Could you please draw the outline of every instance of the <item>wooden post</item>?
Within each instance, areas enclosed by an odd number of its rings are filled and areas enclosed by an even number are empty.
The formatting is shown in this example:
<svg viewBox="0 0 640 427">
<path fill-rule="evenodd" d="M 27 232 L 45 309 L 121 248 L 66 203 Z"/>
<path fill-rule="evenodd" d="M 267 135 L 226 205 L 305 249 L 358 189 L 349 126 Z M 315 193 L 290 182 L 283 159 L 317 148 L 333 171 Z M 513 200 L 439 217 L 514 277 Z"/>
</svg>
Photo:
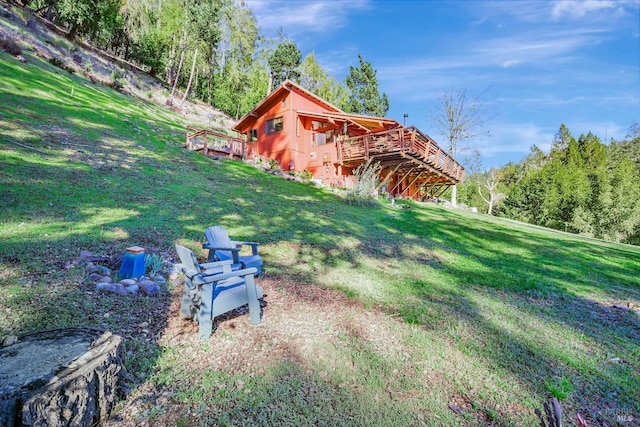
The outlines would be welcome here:
<svg viewBox="0 0 640 427">
<path fill-rule="evenodd" d="M 436 197 L 440 197 L 446 190 L 450 185 L 451 184 L 447 185 L 443 184 L 441 189 L 439 189 L 439 191 Z"/>
<path fill-rule="evenodd" d="M 394 169 L 386 175 L 384 179 L 378 184 L 377 189 L 378 190 L 379 190 L 385 185 L 389 182 L 393 175 L 398 169 L 402 164 L 403 163 L 398 163 Z"/>
<path fill-rule="evenodd" d="M 425 171 L 421 172 L 420 172 L 413 181 L 410 181 L 412 182 L 408 184 L 407 189 L 408 187 L 410 191 L 410 188 L 419 178 L 424 172 Z"/>
<path fill-rule="evenodd" d="M 203 149 L 203 153 L 206 157 L 208 154 L 207 137 L 207 133 L 205 130 L 204 135 L 204 140 L 203 138 L 204 144 Z"/>
<path fill-rule="evenodd" d="M 391 195 L 402 182 L 415 168 L 411 168 L 403 177 L 399 179 L 398 183 L 393 187 L 390 193 Z"/>
</svg>

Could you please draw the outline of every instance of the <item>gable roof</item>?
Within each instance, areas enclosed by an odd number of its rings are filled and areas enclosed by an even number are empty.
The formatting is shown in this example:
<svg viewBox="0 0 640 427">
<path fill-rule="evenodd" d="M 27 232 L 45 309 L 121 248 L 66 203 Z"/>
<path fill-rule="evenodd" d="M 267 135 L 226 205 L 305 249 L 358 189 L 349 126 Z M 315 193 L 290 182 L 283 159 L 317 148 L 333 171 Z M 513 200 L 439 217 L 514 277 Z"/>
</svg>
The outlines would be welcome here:
<svg viewBox="0 0 640 427">
<path fill-rule="evenodd" d="M 343 112 L 340 109 L 290 80 L 288 79 L 283 82 L 265 98 L 252 110 L 244 116 L 234 125 L 232 129 L 237 131 L 241 128 L 245 127 L 244 124 L 249 123 L 257 119 L 265 112 L 272 107 L 274 103 L 281 99 L 282 95 L 289 93 L 287 92 L 295 91 L 311 99 L 316 103 L 320 105 L 328 111 L 337 112 Z"/>
<path fill-rule="evenodd" d="M 324 108 L 323 113 L 317 113 L 298 111 L 299 116 L 313 117 L 326 119 L 330 123 L 336 121 L 353 125 L 366 133 L 384 130 L 401 126 L 398 122 L 392 119 L 360 115 L 347 113 L 338 108 L 292 81 L 287 79 L 283 82 L 270 94 L 265 98 L 252 110 L 244 116 L 234 125 L 232 129 L 238 131 L 243 128 L 246 128 L 272 107 L 274 103 L 278 102 L 282 96 L 292 91 L 297 92 L 313 101 Z"/>
</svg>

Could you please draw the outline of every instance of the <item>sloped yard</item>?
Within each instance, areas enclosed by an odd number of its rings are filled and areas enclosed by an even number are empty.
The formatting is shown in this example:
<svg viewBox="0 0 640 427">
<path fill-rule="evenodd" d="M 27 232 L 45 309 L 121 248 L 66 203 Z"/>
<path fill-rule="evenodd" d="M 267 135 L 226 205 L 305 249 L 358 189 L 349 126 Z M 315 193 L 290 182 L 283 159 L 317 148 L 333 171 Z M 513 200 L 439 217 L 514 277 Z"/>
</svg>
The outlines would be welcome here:
<svg viewBox="0 0 640 427">
<path fill-rule="evenodd" d="M 570 426 L 579 412 L 592 425 L 635 425 L 640 419 L 640 319 L 637 312 L 640 305 L 640 249 L 627 246 L 607 244 L 435 206 L 410 203 L 403 210 L 383 202 L 375 208 L 350 207 L 337 193 L 269 175 L 241 162 L 211 160 L 180 148 L 184 136 L 181 118 L 164 109 L 96 85 L 28 55 L 26 65 L 0 52 L 0 313 L 0 337 L 48 328 L 81 325 L 101 327 L 122 335 L 126 343 L 130 393 L 105 425 L 536 425 L 535 408 L 552 395 L 560 398 Z M 167 285 L 158 297 L 118 297 L 97 292 L 72 263 L 82 249 L 111 256 L 136 243 L 170 260 L 176 242 L 192 248 L 204 259 L 201 246 L 206 226 L 222 223 L 234 238 L 260 241 L 267 272 L 260 282 L 266 292 L 263 323 L 253 328 L 242 312 L 220 320 L 210 341 L 198 341 L 196 325 L 180 320 L 177 312 L 181 289 Z"/>
</svg>

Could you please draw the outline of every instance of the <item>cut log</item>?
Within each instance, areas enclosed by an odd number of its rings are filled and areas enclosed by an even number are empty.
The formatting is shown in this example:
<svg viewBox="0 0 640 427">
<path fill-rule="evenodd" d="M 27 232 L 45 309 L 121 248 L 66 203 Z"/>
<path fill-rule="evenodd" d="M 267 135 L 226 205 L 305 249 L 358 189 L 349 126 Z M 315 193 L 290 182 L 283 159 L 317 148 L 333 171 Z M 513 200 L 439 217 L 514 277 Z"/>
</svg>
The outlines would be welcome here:
<svg viewBox="0 0 640 427">
<path fill-rule="evenodd" d="M 91 426 L 106 418 L 121 394 L 126 376 L 124 368 L 124 350 L 120 337 L 105 331 L 89 328 L 74 328 L 50 330 L 21 336 L 15 344 L 0 348 L 0 426 Z"/>
</svg>

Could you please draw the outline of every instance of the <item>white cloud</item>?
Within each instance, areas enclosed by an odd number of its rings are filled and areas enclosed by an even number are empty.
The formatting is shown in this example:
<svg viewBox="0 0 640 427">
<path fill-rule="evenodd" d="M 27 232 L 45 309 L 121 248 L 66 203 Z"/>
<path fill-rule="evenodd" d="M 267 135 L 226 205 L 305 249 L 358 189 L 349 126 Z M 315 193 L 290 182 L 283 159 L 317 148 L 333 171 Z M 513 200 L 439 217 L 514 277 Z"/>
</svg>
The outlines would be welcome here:
<svg viewBox="0 0 640 427">
<path fill-rule="evenodd" d="M 258 24 L 265 33 L 275 33 L 279 28 L 283 28 L 286 34 L 301 32 L 310 33 L 320 33 L 332 31 L 346 25 L 351 11 L 365 9 L 369 6 L 369 0 L 353 0 L 346 2 L 339 2 L 328 0 L 301 0 L 297 1 L 277 0 L 247 0 L 246 4 L 255 14 Z"/>
<path fill-rule="evenodd" d="M 566 15 L 575 19 L 584 17 L 586 15 L 594 12 L 598 12 L 604 9 L 613 9 L 618 7 L 620 3 L 609 0 L 585 0 L 581 1 L 577 0 L 558 0 L 553 3 L 552 13 L 552 18 L 557 20 L 562 18 Z"/>
<path fill-rule="evenodd" d="M 515 66 L 523 62 L 522 60 L 518 59 L 514 59 L 510 60 L 507 60 L 503 61 L 501 65 L 503 68 L 507 68 Z"/>
</svg>

